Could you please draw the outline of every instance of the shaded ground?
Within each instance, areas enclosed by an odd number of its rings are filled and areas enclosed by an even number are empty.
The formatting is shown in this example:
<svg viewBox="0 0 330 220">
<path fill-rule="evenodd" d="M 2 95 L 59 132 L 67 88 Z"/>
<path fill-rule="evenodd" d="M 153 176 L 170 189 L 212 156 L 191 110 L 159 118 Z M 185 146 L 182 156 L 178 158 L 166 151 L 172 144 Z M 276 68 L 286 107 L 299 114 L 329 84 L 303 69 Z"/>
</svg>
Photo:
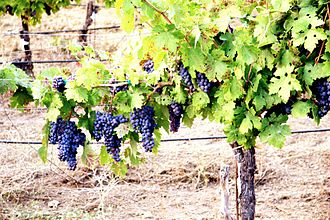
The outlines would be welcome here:
<svg viewBox="0 0 330 220">
<path fill-rule="evenodd" d="M 123 179 L 114 178 L 106 168 L 86 169 L 80 163 L 78 171 L 70 172 L 66 170 L 66 165 L 58 161 L 56 157 L 56 146 L 52 148 L 49 157 L 53 164 L 42 164 L 34 149 L 38 146 L 0 144 L 0 153 L 3 157 L 0 163 L 0 207 L 1 219 L 188 219 L 219 219 L 218 171 L 222 163 L 230 164 L 232 171 L 230 175 L 234 176 L 233 155 L 228 145 L 224 140 L 212 141 L 166 142 L 162 143 L 158 156 L 146 154 L 147 162 L 141 166 L 130 168 L 127 177 Z M 256 177 L 257 208 L 256 219 L 330 219 L 330 141 L 329 132 L 315 134 L 295 134 L 288 138 L 286 146 L 280 150 L 260 144 L 257 150 L 258 173 Z M 40 129 L 42 125 L 42 113 L 29 113 L 1 112 L 0 122 L 1 126 L 0 139 L 20 139 L 20 133 L 28 140 L 40 139 Z M 164 136 L 164 138 L 175 137 L 196 137 L 217 135 L 221 134 L 220 126 L 198 121 L 193 129 L 184 128 L 176 135 Z M 291 120 L 292 128 L 311 128 L 314 124 L 309 120 Z M 231 197 L 234 198 L 233 178 L 231 178 Z M 324 120 L 320 127 L 325 127 L 329 121 L 329 117 Z M 232 200 L 231 210 L 234 214 L 234 204 Z"/>
</svg>

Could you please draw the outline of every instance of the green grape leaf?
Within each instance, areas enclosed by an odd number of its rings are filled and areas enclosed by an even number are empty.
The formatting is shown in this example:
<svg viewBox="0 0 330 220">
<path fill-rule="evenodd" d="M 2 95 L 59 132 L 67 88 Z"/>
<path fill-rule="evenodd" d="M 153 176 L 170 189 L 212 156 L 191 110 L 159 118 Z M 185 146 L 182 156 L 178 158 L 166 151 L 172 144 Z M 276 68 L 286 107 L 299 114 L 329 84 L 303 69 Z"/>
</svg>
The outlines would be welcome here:
<svg viewBox="0 0 330 220">
<path fill-rule="evenodd" d="M 271 3 L 275 10 L 281 12 L 286 12 L 290 9 L 291 5 L 291 1 L 293 0 L 284 0 L 286 1 L 280 0 L 271 0 Z"/>
<path fill-rule="evenodd" d="M 28 103 L 33 102 L 33 98 L 29 90 L 23 87 L 19 86 L 17 90 L 14 93 L 10 99 L 10 106 L 13 108 L 24 108 Z"/>
<path fill-rule="evenodd" d="M 251 121 L 247 116 L 246 118 L 244 118 L 239 128 L 239 132 L 243 134 L 249 133 L 247 132 L 250 130 L 252 130 L 253 126 L 253 125 Z"/>
<path fill-rule="evenodd" d="M 269 94 L 277 94 L 281 97 L 284 102 L 288 101 L 291 91 L 301 91 L 301 87 L 299 82 L 296 78 L 296 75 L 292 74 L 293 70 L 294 70 L 294 66 L 288 66 L 284 67 L 278 67 L 274 74 L 276 77 L 271 78 L 271 83 L 269 86 Z"/>
<path fill-rule="evenodd" d="M 237 60 L 243 64 L 245 63 L 249 65 L 253 63 L 258 59 L 258 55 L 259 51 L 256 47 L 244 45 L 245 46 L 239 46 L 241 47 L 237 48 Z"/>
<path fill-rule="evenodd" d="M 299 101 L 295 103 L 292 107 L 293 107 L 292 110 L 292 116 L 297 118 L 299 117 L 303 117 L 308 116 L 306 115 L 310 112 L 311 106 L 312 106 L 310 102 L 307 102 Z"/>
<path fill-rule="evenodd" d="M 51 103 L 49 107 L 46 116 L 44 117 L 50 121 L 56 121 L 58 117 L 60 114 L 60 108 L 63 107 L 63 103 L 58 94 L 55 94 L 52 98 Z"/>
<path fill-rule="evenodd" d="M 176 51 L 178 45 L 177 44 L 178 41 L 175 36 L 168 32 L 162 32 L 156 37 L 155 41 L 156 45 L 158 48 L 162 48 L 164 47 L 169 49 L 169 51 L 174 52 Z"/>
<path fill-rule="evenodd" d="M 38 154 L 41 159 L 43 162 L 44 163 L 46 163 L 47 162 L 48 148 L 44 146 L 40 147 L 38 150 Z"/>
<path fill-rule="evenodd" d="M 68 100 L 72 99 L 72 100 L 77 102 L 80 103 L 87 102 L 88 100 L 88 90 L 82 87 L 77 87 L 74 82 L 71 82 L 68 87 L 65 91 L 65 94 Z"/>
<path fill-rule="evenodd" d="M 210 100 L 207 94 L 203 92 L 196 92 L 198 93 L 194 93 L 192 97 L 192 103 L 193 107 L 197 109 L 198 110 L 207 106 L 207 105 L 210 101 Z"/>
<path fill-rule="evenodd" d="M 135 93 L 131 94 L 131 101 L 130 106 L 131 104 L 131 109 L 136 108 L 141 108 L 143 105 L 144 100 L 144 96 L 138 93 Z"/>
<path fill-rule="evenodd" d="M 264 98 L 262 96 L 258 95 L 256 96 L 255 96 L 253 100 L 253 104 L 255 105 L 256 111 L 260 111 L 264 107 L 266 106 L 266 102 Z"/>
<path fill-rule="evenodd" d="M 327 37 L 323 30 L 319 28 L 320 29 L 313 29 L 309 30 L 306 34 L 305 40 L 304 47 L 311 52 L 314 50 L 319 40 L 323 40 L 327 39 Z"/>
<path fill-rule="evenodd" d="M 264 130 L 260 132 L 259 136 L 260 136 L 261 141 L 266 142 L 267 142 L 271 145 L 277 148 L 279 148 L 283 147 L 284 144 L 286 139 L 286 136 L 291 134 L 291 131 L 288 125 L 272 124 L 270 125 L 268 125 Z"/>
<path fill-rule="evenodd" d="M 99 158 L 100 163 L 102 166 L 109 163 L 110 161 L 110 156 L 106 149 L 106 146 L 102 146 L 100 151 Z"/>
<path fill-rule="evenodd" d="M 216 61 L 214 65 L 214 70 L 216 74 L 215 76 L 218 80 L 222 80 L 223 76 L 226 74 L 227 70 L 227 64 L 221 61 Z"/>
<path fill-rule="evenodd" d="M 86 142 L 83 148 L 83 152 L 81 157 L 82 163 L 90 167 L 91 167 L 91 166 L 96 164 L 96 156 L 90 145 L 87 143 Z"/>
<path fill-rule="evenodd" d="M 182 120 L 183 124 L 189 128 L 191 128 L 193 124 L 194 120 L 194 118 L 190 118 L 188 115 L 189 114 L 184 113 Z"/>
</svg>

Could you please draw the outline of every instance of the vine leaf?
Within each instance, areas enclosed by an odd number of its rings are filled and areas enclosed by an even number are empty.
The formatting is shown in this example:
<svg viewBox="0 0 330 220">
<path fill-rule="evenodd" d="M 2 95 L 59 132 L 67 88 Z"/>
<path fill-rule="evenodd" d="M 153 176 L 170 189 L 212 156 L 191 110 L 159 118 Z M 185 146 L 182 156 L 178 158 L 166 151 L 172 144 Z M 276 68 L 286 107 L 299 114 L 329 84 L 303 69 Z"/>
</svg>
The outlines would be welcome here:
<svg viewBox="0 0 330 220">
<path fill-rule="evenodd" d="M 63 103 L 58 94 L 56 94 L 52 97 L 52 101 L 48 109 L 48 111 L 45 118 L 49 120 L 50 121 L 56 121 L 58 117 L 60 114 L 60 108 L 63 107 Z"/>
<path fill-rule="evenodd" d="M 87 102 L 88 98 L 88 93 L 87 89 L 80 87 L 76 87 L 74 84 L 76 83 L 71 82 L 68 87 L 69 87 L 65 92 L 67 99 L 71 99 L 77 102 Z"/>
<path fill-rule="evenodd" d="M 177 38 L 170 33 L 168 32 L 162 32 L 156 37 L 155 42 L 157 47 L 158 46 L 160 48 L 164 48 L 162 47 L 168 48 L 171 52 L 175 52 L 177 48 L 178 45 L 177 44 L 178 41 Z"/>
<path fill-rule="evenodd" d="M 300 101 L 296 102 L 293 106 L 292 111 L 292 116 L 297 118 L 298 117 L 303 117 L 307 115 L 310 111 L 311 107 L 312 106 L 310 102 L 307 102 Z"/>
<path fill-rule="evenodd" d="M 245 117 L 247 118 L 244 118 L 239 128 L 239 132 L 243 134 L 249 133 L 247 132 L 250 130 L 252 130 L 253 126 L 253 125 L 249 117 Z"/>
<path fill-rule="evenodd" d="M 207 106 L 207 105 L 210 101 L 210 100 L 207 94 L 203 92 L 198 92 L 194 94 L 193 95 L 192 100 L 192 104 L 194 108 L 194 109 L 199 110 Z"/>
<path fill-rule="evenodd" d="M 278 77 L 274 77 L 271 79 L 271 83 L 269 86 L 269 94 L 277 94 L 281 97 L 284 102 L 288 101 L 290 96 L 290 92 L 293 90 L 300 91 L 301 87 L 299 82 L 294 74 L 290 74 L 294 71 L 294 66 L 288 66 L 284 67 L 278 67 L 274 75 Z"/>
<path fill-rule="evenodd" d="M 311 52 L 314 50 L 319 40 L 325 40 L 327 37 L 325 33 L 324 33 L 322 29 L 310 29 L 306 34 L 306 39 L 304 45 L 305 48 Z"/>
<path fill-rule="evenodd" d="M 291 134 L 291 131 L 288 125 L 274 124 L 270 124 L 259 134 L 261 141 L 266 142 L 267 142 L 271 145 L 277 148 L 279 148 L 283 147 L 284 144 L 286 139 L 286 136 Z"/>
<path fill-rule="evenodd" d="M 135 93 L 131 94 L 131 109 L 137 108 L 141 108 L 143 106 L 144 96 L 138 93 Z"/>
<path fill-rule="evenodd" d="M 110 161 L 110 157 L 106 149 L 106 146 L 102 146 L 101 148 L 99 157 L 100 163 L 102 166 L 109 163 Z"/>
<path fill-rule="evenodd" d="M 282 12 L 286 12 L 290 9 L 291 5 L 291 1 L 293 0 L 285 0 L 287 1 L 279 0 L 271 0 L 271 3 L 276 11 Z"/>
</svg>

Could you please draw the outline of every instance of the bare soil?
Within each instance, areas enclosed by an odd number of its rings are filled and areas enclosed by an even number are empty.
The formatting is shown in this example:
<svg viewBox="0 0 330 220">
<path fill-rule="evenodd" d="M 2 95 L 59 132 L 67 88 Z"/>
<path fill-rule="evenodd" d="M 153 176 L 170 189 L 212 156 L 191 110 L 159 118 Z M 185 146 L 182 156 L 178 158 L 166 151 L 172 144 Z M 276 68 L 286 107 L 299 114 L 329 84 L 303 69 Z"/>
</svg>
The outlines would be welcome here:
<svg viewBox="0 0 330 220">
<path fill-rule="evenodd" d="M 127 176 L 123 178 L 115 178 L 107 167 L 85 168 L 80 161 L 78 170 L 71 172 L 66 169 L 66 165 L 56 159 L 56 146 L 50 146 L 49 158 L 50 162 L 43 164 L 36 153 L 37 145 L 0 144 L 0 154 L 4 156 L 0 163 L 0 219 L 221 219 L 219 212 L 219 171 L 221 164 L 229 164 L 231 168 L 230 190 L 231 194 L 231 214 L 235 216 L 234 164 L 233 153 L 225 140 L 202 140 L 204 141 L 162 142 L 158 155 L 146 154 L 146 162 L 138 167 L 130 167 Z M 256 175 L 256 186 L 257 202 L 256 219 L 330 219 L 330 139 L 328 131 L 323 133 L 295 134 L 289 137 L 283 149 L 274 149 L 259 142 L 257 154 L 258 173 Z M 1 123 L 0 139 L 23 140 L 40 140 L 43 114 L 39 112 L 21 113 L 9 110 L 0 113 Z M 178 134 L 170 135 L 164 134 L 164 138 L 191 137 L 200 137 L 222 135 L 221 126 L 203 121 L 197 121 L 192 129 L 182 127 Z M 306 129 L 315 128 L 312 122 L 307 120 L 289 120 L 293 129 Z M 330 117 L 325 117 L 320 127 L 327 127 Z"/>
</svg>

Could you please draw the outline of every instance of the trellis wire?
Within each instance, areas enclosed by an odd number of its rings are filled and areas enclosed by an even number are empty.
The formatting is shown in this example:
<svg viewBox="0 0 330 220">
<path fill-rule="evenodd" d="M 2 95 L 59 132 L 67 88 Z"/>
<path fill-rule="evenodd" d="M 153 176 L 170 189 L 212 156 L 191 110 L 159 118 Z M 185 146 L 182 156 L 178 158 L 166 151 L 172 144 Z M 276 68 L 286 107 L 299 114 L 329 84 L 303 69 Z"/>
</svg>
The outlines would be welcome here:
<svg viewBox="0 0 330 220">
<path fill-rule="evenodd" d="M 72 180 L 76 182 L 80 182 L 77 180 L 73 177 L 67 173 L 65 171 L 52 161 L 50 159 L 46 158 L 47 161 L 54 166 L 60 171 Z M 20 131 L 15 124 L 14 124 L 9 115 L 6 111 L 5 113 L 8 119 L 11 123 L 14 128 L 18 133 L 21 138 L 25 137 L 21 134 L 21 132 Z M 27 144 L 29 147 L 38 153 L 39 153 L 37 149 L 36 148 L 31 145 L 33 144 Z M 58 173 L 52 170 L 54 173 L 58 175 Z"/>
<path fill-rule="evenodd" d="M 228 137 L 224 135 L 219 135 L 221 136 L 214 136 L 198 137 L 178 138 L 176 138 L 162 139 L 161 142 L 173 142 L 188 141 L 192 141 L 211 140 L 225 139 Z M 7 144 L 20 144 L 24 145 L 27 144 L 40 145 L 43 143 L 39 141 L 26 141 L 12 140 L 8 140 L 0 139 L 0 143 Z M 312 129 L 300 130 L 296 130 L 292 131 L 292 134 L 297 134 L 312 133 L 316 133 L 329 132 L 330 130 L 330 128 L 323 128 L 319 129 Z M 91 144 L 101 145 L 105 143 L 102 142 L 91 142 Z"/>
<path fill-rule="evenodd" d="M 68 30 L 60 30 L 44 31 L 26 32 L 5 32 L 1 34 L 5 36 L 16 35 L 46 35 L 59 33 L 63 33 L 78 32 L 85 31 L 82 29 L 70 29 Z M 118 29 L 120 28 L 120 25 L 112 25 L 114 26 L 96 27 L 92 28 L 88 28 L 87 31 L 105 30 Z M 77 34 L 80 35 L 88 35 L 86 34 Z"/>
</svg>

